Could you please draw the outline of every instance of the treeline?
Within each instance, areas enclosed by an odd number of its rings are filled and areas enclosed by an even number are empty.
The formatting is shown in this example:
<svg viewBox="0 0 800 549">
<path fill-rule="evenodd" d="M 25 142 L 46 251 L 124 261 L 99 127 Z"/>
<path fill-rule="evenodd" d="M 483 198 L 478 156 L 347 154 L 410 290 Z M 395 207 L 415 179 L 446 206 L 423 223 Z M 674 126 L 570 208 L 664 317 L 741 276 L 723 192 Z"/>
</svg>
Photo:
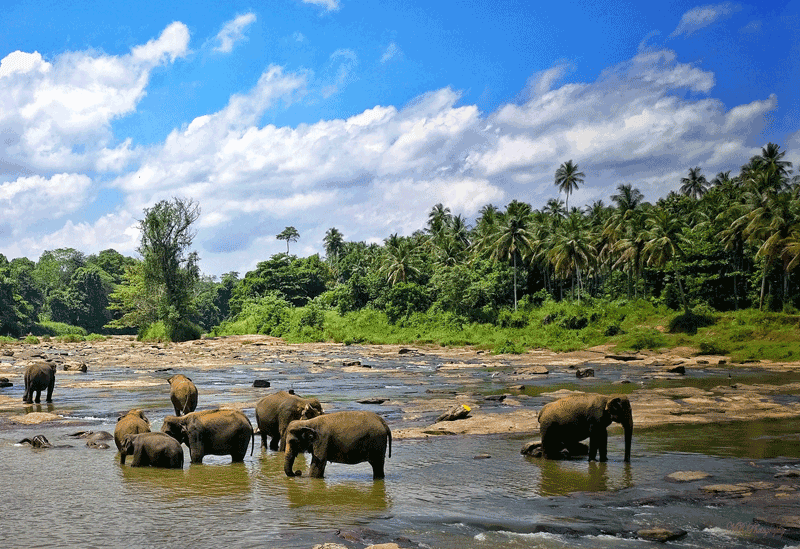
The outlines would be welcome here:
<svg viewBox="0 0 800 549">
<path fill-rule="evenodd" d="M 389 235 L 382 245 L 345 241 L 341 232 L 331 227 L 324 239 L 325 258 L 276 254 L 242 277 L 230 272 L 219 279 L 199 275 L 196 253 L 185 254 L 192 242 L 188 231 L 181 242 L 162 242 L 175 261 L 158 263 L 158 238 L 147 232 L 150 215 L 173 215 L 187 232 L 200 209 L 181 210 L 185 202 L 161 203 L 148 211 L 143 223 L 142 260 L 124 257 L 111 249 L 89 257 L 69 248 L 45 252 L 38 262 L 0 257 L 0 334 L 19 335 L 54 322 L 76 325 L 90 332 L 138 330 L 165 320 L 170 324 L 190 323 L 203 332 L 288 334 L 305 339 L 324 339 L 325 315 L 332 311 L 341 316 L 364 310 L 383 312 L 390 323 L 404 323 L 416 315 L 445 316 L 452 322 L 509 325 L 521 314 L 550 300 L 575 302 L 640 298 L 687 313 L 699 307 L 721 311 L 751 308 L 795 313 L 800 305 L 800 282 L 794 269 L 800 261 L 800 178 L 791 176 L 791 165 L 778 145 L 769 143 L 735 174 L 723 172 L 708 180 L 698 166 L 681 179 L 680 192 L 672 192 L 651 205 L 634 185 L 620 184 L 607 203 L 599 200 L 585 208 L 567 208 L 560 198 L 551 199 L 539 210 L 515 199 L 503 209 L 486 204 L 473 225 L 439 203 L 429 212 L 427 225 L 410 236 Z M 571 160 L 557 169 L 554 182 L 566 199 L 585 177 Z M 301 237 L 293 228 L 291 242 Z"/>
</svg>

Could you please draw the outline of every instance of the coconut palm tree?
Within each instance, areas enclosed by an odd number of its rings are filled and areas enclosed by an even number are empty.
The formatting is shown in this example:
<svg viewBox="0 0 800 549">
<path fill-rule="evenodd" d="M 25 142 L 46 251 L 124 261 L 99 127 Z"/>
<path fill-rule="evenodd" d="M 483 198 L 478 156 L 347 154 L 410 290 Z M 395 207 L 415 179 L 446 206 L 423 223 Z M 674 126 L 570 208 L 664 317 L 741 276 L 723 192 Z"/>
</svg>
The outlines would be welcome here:
<svg viewBox="0 0 800 549">
<path fill-rule="evenodd" d="M 408 238 L 400 237 L 395 233 L 385 240 L 383 261 L 380 272 L 386 276 L 388 281 L 392 286 L 399 282 L 406 282 L 410 277 L 419 275 L 421 271 L 421 261 L 417 244 L 414 239 Z"/>
<path fill-rule="evenodd" d="M 585 174 L 579 170 L 578 165 L 574 164 L 571 159 L 566 162 L 561 164 L 555 173 L 555 185 L 559 187 L 559 192 L 564 192 L 566 197 L 565 202 L 566 206 L 565 209 L 569 212 L 568 201 L 569 195 L 575 190 L 584 182 Z"/>
<path fill-rule="evenodd" d="M 707 191 L 708 183 L 704 175 L 701 174 L 701 167 L 690 168 L 687 177 L 681 178 L 681 183 L 680 192 L 697 200 L 703 196 Z"/>
<path fill-rule="evenodd" d="M 556 230 L 547 255 L 553 266 L 556 274 L 565 278 L 574 274 L 572 281 L 572 293 L 575 294 L 575 282 L 578 282 L 578 301 L 580 301 L 580 296 L 583 285 L 582 274 L 586 272 L 595 259 L 594 250 L 588 237 L 587 220 L 579 213 L 573 213 Z"/>
<path fill-rule="evenodd" d="M 276 235 L 276 239 L 281 240 L 285 240 L 287 245 L 287 254 L 289 254 L 289 242 L 295 242 L 299 239 L 300 235 L 298 231 L 292 226 L 288 226 L 280 234 Z"/>
<path fill-rule="evenodd" d="M 330 228 L 326 233 L 324 239 L 324 245 L 326 256 L 329 260 L 334 261 L 338 258 L 344 247 L 344 241 L 342 233 L 335 228 Z"/>
<path fill-rule="evenodd" d="M 683 249 L 688 243 L 682 232 L 684 225 L 680 218 L 670 215 L 668 211 L 662 208 L 656 208 L 650 212 L 646 221 L 645 244 L 642 251 L 643 256 L 647 265 L 658 268 L 663 268 L 672 263 L 673 270 L 679 290 L 684 313 L 689 314 L 688 301 L 685 294 L 678 266 L 677 260 L 685 256 Z"/>
</svg>

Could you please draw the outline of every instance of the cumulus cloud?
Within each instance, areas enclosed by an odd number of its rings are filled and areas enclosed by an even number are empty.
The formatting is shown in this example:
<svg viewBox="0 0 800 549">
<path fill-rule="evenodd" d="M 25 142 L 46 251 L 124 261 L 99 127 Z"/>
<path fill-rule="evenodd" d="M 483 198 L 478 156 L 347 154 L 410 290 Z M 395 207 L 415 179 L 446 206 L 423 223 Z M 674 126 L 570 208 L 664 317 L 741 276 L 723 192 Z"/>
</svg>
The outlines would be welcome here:
<svg viewBox="0 0 800 549">
<path fill-rule="evenodd" d="M 47 61 L 38 53 L 13 52 L 0 61 L 0 125 L 4 136 L 0 143 L 0 163 L 15 165 L 18 176 L 30 173 L 120 168 L 126 164 L 125 156 L 131 153 L 130 143 L 114 146 L 110 122 L 133 111 L 143 96 L 153 68 L 187 55 L 189 35 L 185 25 L 176 22 L 166 27 L 159 37 L 134 48 L 127 55 L 113 56 L 90 51 L 67 52 Z M 97 155 L 106 157 L 98 162 Z"/>
<path fill-rule="evenodd" d="M 244 34 L 244 30 L 249 26 L 256 21 L 256 15 L 250 11 L 249 13 L 238 16 L 225 24 L 215 38 L 217 44 L 214 48 L 214 51 L 225 53 L 231 52 L 236 44 L 245 38 Z"/>
<path fill-rule="evenodd" d="M 696 7 L 684 13 L 677 27 L 670 35 L 670 37 L 676 37 L 682 35 L 689 35 L 701 29 L 710 25 L 716 21 L 729 16 L 739 9 L 739 5 L 729 2 L 719 4 L 705 5 Z"/>
</svg>

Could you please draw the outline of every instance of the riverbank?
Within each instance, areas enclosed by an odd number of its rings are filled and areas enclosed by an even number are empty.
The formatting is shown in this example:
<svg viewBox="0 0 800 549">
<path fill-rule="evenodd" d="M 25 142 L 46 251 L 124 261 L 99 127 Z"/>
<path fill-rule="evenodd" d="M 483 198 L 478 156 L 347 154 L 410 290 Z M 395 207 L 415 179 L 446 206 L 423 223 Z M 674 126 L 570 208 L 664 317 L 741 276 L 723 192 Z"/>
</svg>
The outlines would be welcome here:
<svg viewBox="0 0 800 549">
<path fill-rule="evenodd" d="M 764 361 L 733 366 L 726 355 L 698 355 L 696 349 L 680 347 L 661 352 L 644 351 L 616 354 L 610 346 L 599 346 L 581 351 L 558 353 L 539 348 L 522 354 L 496 355 L 471 347 L 443 347 L 428 345 L 348 345 L 333 343 L 286 344 L 282 339 L 258 335 L 209 338 L 177 344 L 148 344 L 127 336 L 114 336 L 102 341 L 67 343 L 53 341 L 36 344 L 13 343 L 0 346 L 0 378 L 5 377 L 14 386 L 0 389 L 0 423 L 21 424 L 73 421 L 58 414 L 25 406 L 21 400 L 24 367 L 35 362 L 56 363 L 58 371 L 54 399 L 68 389 L 127 389 L 161 385 L 164 381 L 153 376 L 154 372 L 188 368 L 204 370 L 252 369 L 252 378 L 269 380 L 270 373 L 286 365 L 303 369 L 308 376 L 341 372 L 375 380 L 374 387 L 380 387 L 393 377 L 412 378 L 416 375 L 402 368 L 372 368 L 372 364 L 393 361 L 408 365 L 433 365 L 438 375 L 448 380 L 449 390 L 406 399 L 383 398 L 378 389 L 362 397 L 380 405 L 401 409 L 402 425 L 393 427 L 394 438 L 424 438 L 434 436 L 538 432 L 537 409 L 531 400 L 554 399 L 574 391 L 624 393 L 631 399 L 637 429 L 672 424 L 692 424 L 800 417 L 800 363 Z M 472 410 L 467 418 L 455 421 L 431 422 L 430 418 L 461 403 Z M 502 388 L 487 394 L 474 386 L 474 369 L 489 372 L 494 383 Z M 126 369 L 131 374 L 113 381 L 104 379 L 102 372 L 111 369 Z M 224 405 L 244 410 L 253 409 L 257 400 L 245 399 Z M 577 373 L 593 369 L 595 376 L 579 378 Z M 418 376 L 414 383 L 424 383 L 424 377 Z M 559 382 L 548 383 L 557 373 Z"/>
</svg>

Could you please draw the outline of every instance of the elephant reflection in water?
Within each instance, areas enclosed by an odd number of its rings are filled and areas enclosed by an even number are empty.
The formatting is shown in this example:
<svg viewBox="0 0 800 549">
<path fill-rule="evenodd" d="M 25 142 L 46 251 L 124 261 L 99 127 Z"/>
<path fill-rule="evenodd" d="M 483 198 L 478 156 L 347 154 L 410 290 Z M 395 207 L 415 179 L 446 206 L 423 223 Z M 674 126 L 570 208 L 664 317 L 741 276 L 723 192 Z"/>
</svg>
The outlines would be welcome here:
<svg viewBox="0 0 800 549">
<path fill-rule="evenodd" d="M 385 482 L 377 481 L 370 483 L 357 482 L 349 483 L 331 483 L 324 479 L 317 479 L 311 478 L 304 482 L 286 482 L 289 503 L 291 508 L 314 507 L 322 507 L 329 509 L 353 508 L 372 511 L 382 511 L 388 509 L 391 504 L 386 492 Z"/>
<path fill-rule="evenodd" d="M 539 465 L 540 475 L 539 492 L 540 496 L 563 496 L 578 492 L 599 492 L 611 489 L 629 488 L 633 486 L 633 478 L 630 464 L 624 464 L 621 478 L 609 478 L 608 464 L 604 462 L 589 462 L 587 470 L 585 462 L 571 462 L 531 459 L 530 461 Z M 613 472 L 618 473 L 618 469 L 614 468 Z"/>
<path fill-rule="evenodd" d="M 231 463 L 226 459 L 220 458 L 211 462 L 202 467 L 186 467 L 182 469 L 168 469 L 120 467 L 119 471 L 124 482 L 136 486 L 137 493 L 146 493 L 157 499 L 172 502 L 183 502 L 195 498 L 199 501 L 212 497 L 234 497 L 249 498 L 252 490 L 252 481 L 249 469 L 245 463 Z"/>
</svg>

